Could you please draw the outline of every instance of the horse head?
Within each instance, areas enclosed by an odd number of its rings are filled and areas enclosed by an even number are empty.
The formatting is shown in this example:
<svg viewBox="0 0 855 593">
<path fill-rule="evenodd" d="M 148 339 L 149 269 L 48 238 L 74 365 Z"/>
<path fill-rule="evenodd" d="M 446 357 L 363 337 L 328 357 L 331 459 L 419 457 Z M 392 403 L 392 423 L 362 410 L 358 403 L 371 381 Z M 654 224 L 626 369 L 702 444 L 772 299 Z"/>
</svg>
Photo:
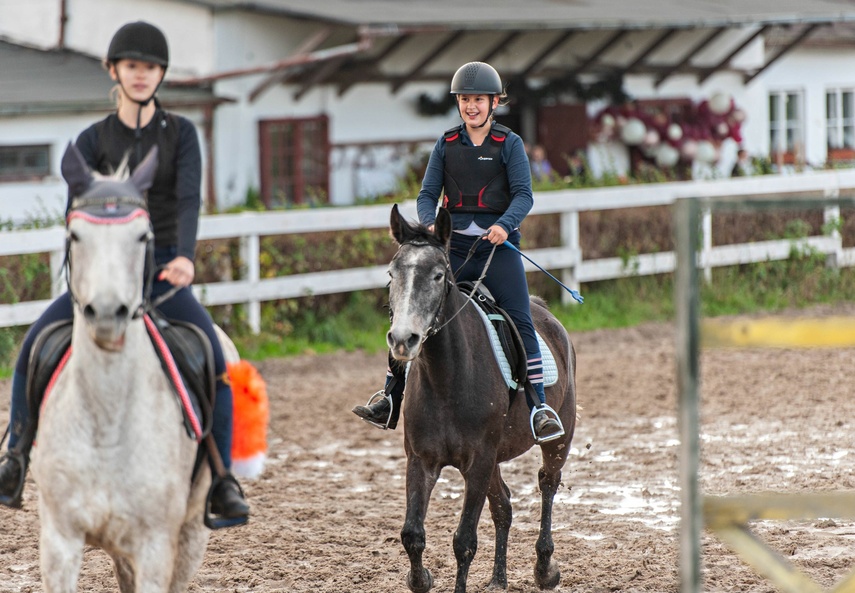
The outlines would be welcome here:
<svg viewBox="0 0 855 593">
<path fill-rule="evenodd" d="M 424 340 L 431 335 L 438 322 L 448 293 L 453 284 L 452 273 L 448 257 L 448 250 L 452 229 L 450 214 L 444 209 L 439 209 L 433 234 L 425 226 L 410 223 L 403 218 L 396 205 L 392 208 L 390 226 L 392 235 L 400 246 L 389 267 L 390 282 L 389 297 L 392 314 L 391 328 L 387 335 L 387 343 L 393 356 L 399 360 L 406 361 L 413 360 L 419 353 Z"/>
<path fill-rule="evenodd" d="M 66 260 L 69 293 L 88 329 L 89 335 L 100 349 L 119 352 L 123 347 L 125 332 L 130 321 L 138 316 L 144 297 L 144 271 L 153 236 L 144 193 L 152 184 L 157 166 L 157 147 L 153 148 L 130 176 L 121 171 L 111 178 L 93 174 L 74 144 L 69 144 L 63 157 L 61 169 L 72 197 L 66 223 Z"/>
</svg>

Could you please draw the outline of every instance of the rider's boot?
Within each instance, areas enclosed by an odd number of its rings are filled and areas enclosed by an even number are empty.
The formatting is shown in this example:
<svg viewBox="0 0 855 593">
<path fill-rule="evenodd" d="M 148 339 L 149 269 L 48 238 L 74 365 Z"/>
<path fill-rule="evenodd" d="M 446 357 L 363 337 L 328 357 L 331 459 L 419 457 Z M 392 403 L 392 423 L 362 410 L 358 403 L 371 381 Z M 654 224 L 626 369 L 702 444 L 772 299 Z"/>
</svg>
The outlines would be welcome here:
<svg viewBox="0 0 855 593">
<path fill-rule="evenodd" d="M 229 476 L 229 479 L 225 479 L 217 482 L 213 488 L 211 495 L 211 512 L 223 518 L 232 519 L 248 518 L 250 509 L 242 491 L 237 482 L 233 477 Z"/>
<path fill-rule="evenodd" d="M 216 381 L 216 396 L 213 417 L 212 433 L 219 456 L 226 470 L 231 467 L 231 458 L 233 415 L 233 398 L 231 389 L 221 378 Z M 250 513 L 250 508 L 237 481 L 232 475 L 228 475 L 214 482 L 210 494 L 210 509 L 212 513 L 226 519 L 244 519 L 244 521 L 232 523 L 234 525 L 245 523 Z"/>
<path fill-rule="evenodd" d="M 534 413 L 532 420 L 532 427 L 535 439 L 539 442 L 550 440 L 560 437 L 564 432 L 563 428 L 559 421 L 548 414 L 545 409 L 541 409 Z M 539 401 L 535 406 L 536 409 L 546 403 L 545 391 L 543 385 L 542 364 L 539 360 L 535 361 L 530 360 L 528 364 L 529 379 Z"/>
<path fill-rule="evenodd" d="M 22 507 L 22 494 L 27 465 L 23 460 L 24 458 L 6 452 L 0 459 L 0 504 L 11 508 L 18 509 Z"/>
<path fill-rule="evenodd" d="M 12 508 L 22 508 L 22 495 L 35 426 L 29 428 L 30 418 L 26 395 L 26 382 L 24 373 L 14 372 L 12 379 L 12 385 L 10 433 L 9 451 L 0 457 L 0 504 Z"/>
<path fill-rule="evenodd" d="M 534 432 L 537 440 L 552 440 L 547 437 L 557 438 L 563 430 L 560 424 L 553 418 L 548 415 L 546 411 L 542 410 L 536 412 L 533 421 Z"/>
<path fill-rule="evenodd" d="M 395 429 L 397 425 L 404 391 L 404 380 L 394 375 L 391 369 L 387 369 L 386 383 L 384 389 L 374 394 L 367 405 L 354 407 L 352 411 L 358 416 L 376 427 L 383 429 Z"/>
</svg>

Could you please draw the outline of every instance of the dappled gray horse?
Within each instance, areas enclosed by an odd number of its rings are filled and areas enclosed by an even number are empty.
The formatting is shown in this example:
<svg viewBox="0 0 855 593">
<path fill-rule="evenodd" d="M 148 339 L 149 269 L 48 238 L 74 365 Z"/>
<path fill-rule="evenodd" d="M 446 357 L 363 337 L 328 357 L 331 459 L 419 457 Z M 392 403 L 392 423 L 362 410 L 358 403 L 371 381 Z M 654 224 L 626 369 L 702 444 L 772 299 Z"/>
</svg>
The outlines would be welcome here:
<svg viewBox="0 0 855 593">
<path fill-rule="evenodd" d="M 456 593 L 465 591 L 469 567 L 477 549 L 477 524 L 487 498 L 497 534 L 491 587 L 507 588 L 506 553 L 512 514 L 509 489 L 501 477 L 499 464 L 523 454 L 535 444 L 524 394 L 520 394 L 510 403 L 507 384 L 491 351 L 485 326 L 475 307 L 454 285 L 448 254 L 452 226 L 449 212 L 440 208 L 432 234 L 424 226 L 407 223 L 394 206 L 391 215 L 391 231 L 400 247 L 390 265 L 390 303 L 393 318 L 387 341 L 396 360 L 411 361 L 404 400 L 407 510 L 401 537 L 412 566 L 406 580 L 411 591 L 423 593 L 432 588 L 432 575 L 421 563 L 426 540 L 424 522 L 432 490 L 444 466 L 457 467 L 465 481 L 463 511 L 452 543 L 457 562 Z M 542 497 L 540 532 L 536 545 L 535 579 L 540 588 L 554 588 L 561 576 L 553 556 L 554 545 L 551 534 L 553 501 L 570 448 L 576 419 L 575 352 L 566 331 L 540 299 L 532 298 L 531 308 L 535 327 L 552 352 L 558 367 L 558 383 L 546 388 L 547 403 L 556 410 L 567 432 L 563 437 L 541 444 L 543 464 L 537 476 Z"/>
<path fill-rule="evenodd" d="M 151 184 L 158 160 L 154 149 L 128 179 L 93 179 L 80 154 L 70 145 L 63 159 L 63 173 L 70 186 L 90 188 L 73 205 L 67 221 L 69 288 L 75 308 L 71 350 L 46 393 L 33 460 L 33 474 L 39 493 L 41 572 L 46 593 L 72 593 L 76 586 L 85 544 L 101 547 L 112 557 L 121 592 L 155 593 L 184 591 L 202 561 L 210 531 L 203 525 L 206 492 L 211 481 L 207 462 L 191 483 L 198 444 L 184 429 L 182 415 L 145 326 L 151 319 L 140 314 L 144 293 L 144 269 L 152 231 L 142 194 Z"/>
</svg>

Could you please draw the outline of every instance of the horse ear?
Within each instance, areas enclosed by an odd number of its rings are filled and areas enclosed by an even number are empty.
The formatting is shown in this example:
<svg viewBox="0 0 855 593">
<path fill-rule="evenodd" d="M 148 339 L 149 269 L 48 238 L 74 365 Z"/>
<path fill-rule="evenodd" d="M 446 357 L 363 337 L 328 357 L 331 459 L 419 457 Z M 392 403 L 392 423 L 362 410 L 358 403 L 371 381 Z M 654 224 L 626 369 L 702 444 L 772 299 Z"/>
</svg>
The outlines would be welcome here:
<svg viewBox="0 0 855 593">
<path fill-rule="evenodd" d="M 434 227 L 434 232 L 437 238 L 447 247 L 449 243 L 452 231 L 452 223 L 450 214 L 446 208 L 440 208 L 438 212 Z"/>
<path fill-rule="evenodd" d="M 69 141 L 61 162 L 61 171 L 62 175 L 69 187 L 69 192 L 70 196 L 74 197 L 82 195 L 90 187 L 92 180 L 92 173 L 84 158 L 77 147 Z"/>
<path fill-rule="evenodd" d="M 394 204 L 391 211 L 390 220 L 390 231 L 392 236 L 397 243 L 402 244 L 404 243 L 405 239 L 404 235 L 405 231 L 409 229 L 409 226 L 402 215 L 400 213 L 397 204 Z"/>
<path fill-rule="evenodd" d="M 135 169 L 130 179 L 134 186 L 138 188 L 141 193 L 149 189 L 153 183 L 154 178 L 158 167 L 158 148 L 156 145 L 151 148 L 146 156 Z"/>
</svg>

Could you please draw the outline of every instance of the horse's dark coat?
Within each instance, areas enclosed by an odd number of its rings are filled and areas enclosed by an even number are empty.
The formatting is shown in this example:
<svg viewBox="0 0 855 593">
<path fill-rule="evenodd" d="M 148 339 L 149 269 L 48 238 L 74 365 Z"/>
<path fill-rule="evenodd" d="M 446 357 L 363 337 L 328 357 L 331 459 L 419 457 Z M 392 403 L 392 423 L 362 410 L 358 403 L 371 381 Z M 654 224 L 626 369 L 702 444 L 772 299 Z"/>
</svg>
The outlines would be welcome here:
<svg viewBox="0 0 855 593">
<path fill-rule="evenodd" d="M 421 561 L 425 545 L 424 521 L 431 492 L 444 466 L 457 467 L 466 483 L 462 515 L 453 542 L 458 567 L 455 592 L 465 591 L 469 567 L 477 549 L 477 524 L 486 498 L 496 529 L 496 548 L 491 586 L 507 588 L 506 563 L 507 540 L 512 516 L 509 490 L 502 479 L 498 464 L 520 455 L 535 445 L 529 422 L 529 413 L 524 398 L 516 398 L 509 410 L 508 391 L 489 346 L 485 328 L 477 312 L 453 286 L 447 255 L 451 231 L 450 215 L 441 208 L 432 234 L 424 226 L 409 224 L 393 206 L 390 225 L 393 236 L 401 246 L 391 264 L 390 302 L 394 315 L 387 339 L 392 353 L 398 360 L 412 360 L 404 399 L 407 509 L 401 536 L 412 566 L 407 579 L 410 590 L 422 593 L 432 588 L 432 577 Z M 559 368 L 558 384 L 546 389 L 547 403 L 557 411 L 567 432 L 562 438 L 542 444 L 543 463 L 538 476 L 542 496 L 541 529 L 537 544 L 536 581 L 541 588 L 554 588 L 561 577 L 552 555 L 551 518 L 553 501 L 570 448 L 576 417 L 575 374 L 575 352 L 566 331 L 539 299 L 532 299 L 532 315 L 536 329 L 551 348 Z"/>
</svg>

